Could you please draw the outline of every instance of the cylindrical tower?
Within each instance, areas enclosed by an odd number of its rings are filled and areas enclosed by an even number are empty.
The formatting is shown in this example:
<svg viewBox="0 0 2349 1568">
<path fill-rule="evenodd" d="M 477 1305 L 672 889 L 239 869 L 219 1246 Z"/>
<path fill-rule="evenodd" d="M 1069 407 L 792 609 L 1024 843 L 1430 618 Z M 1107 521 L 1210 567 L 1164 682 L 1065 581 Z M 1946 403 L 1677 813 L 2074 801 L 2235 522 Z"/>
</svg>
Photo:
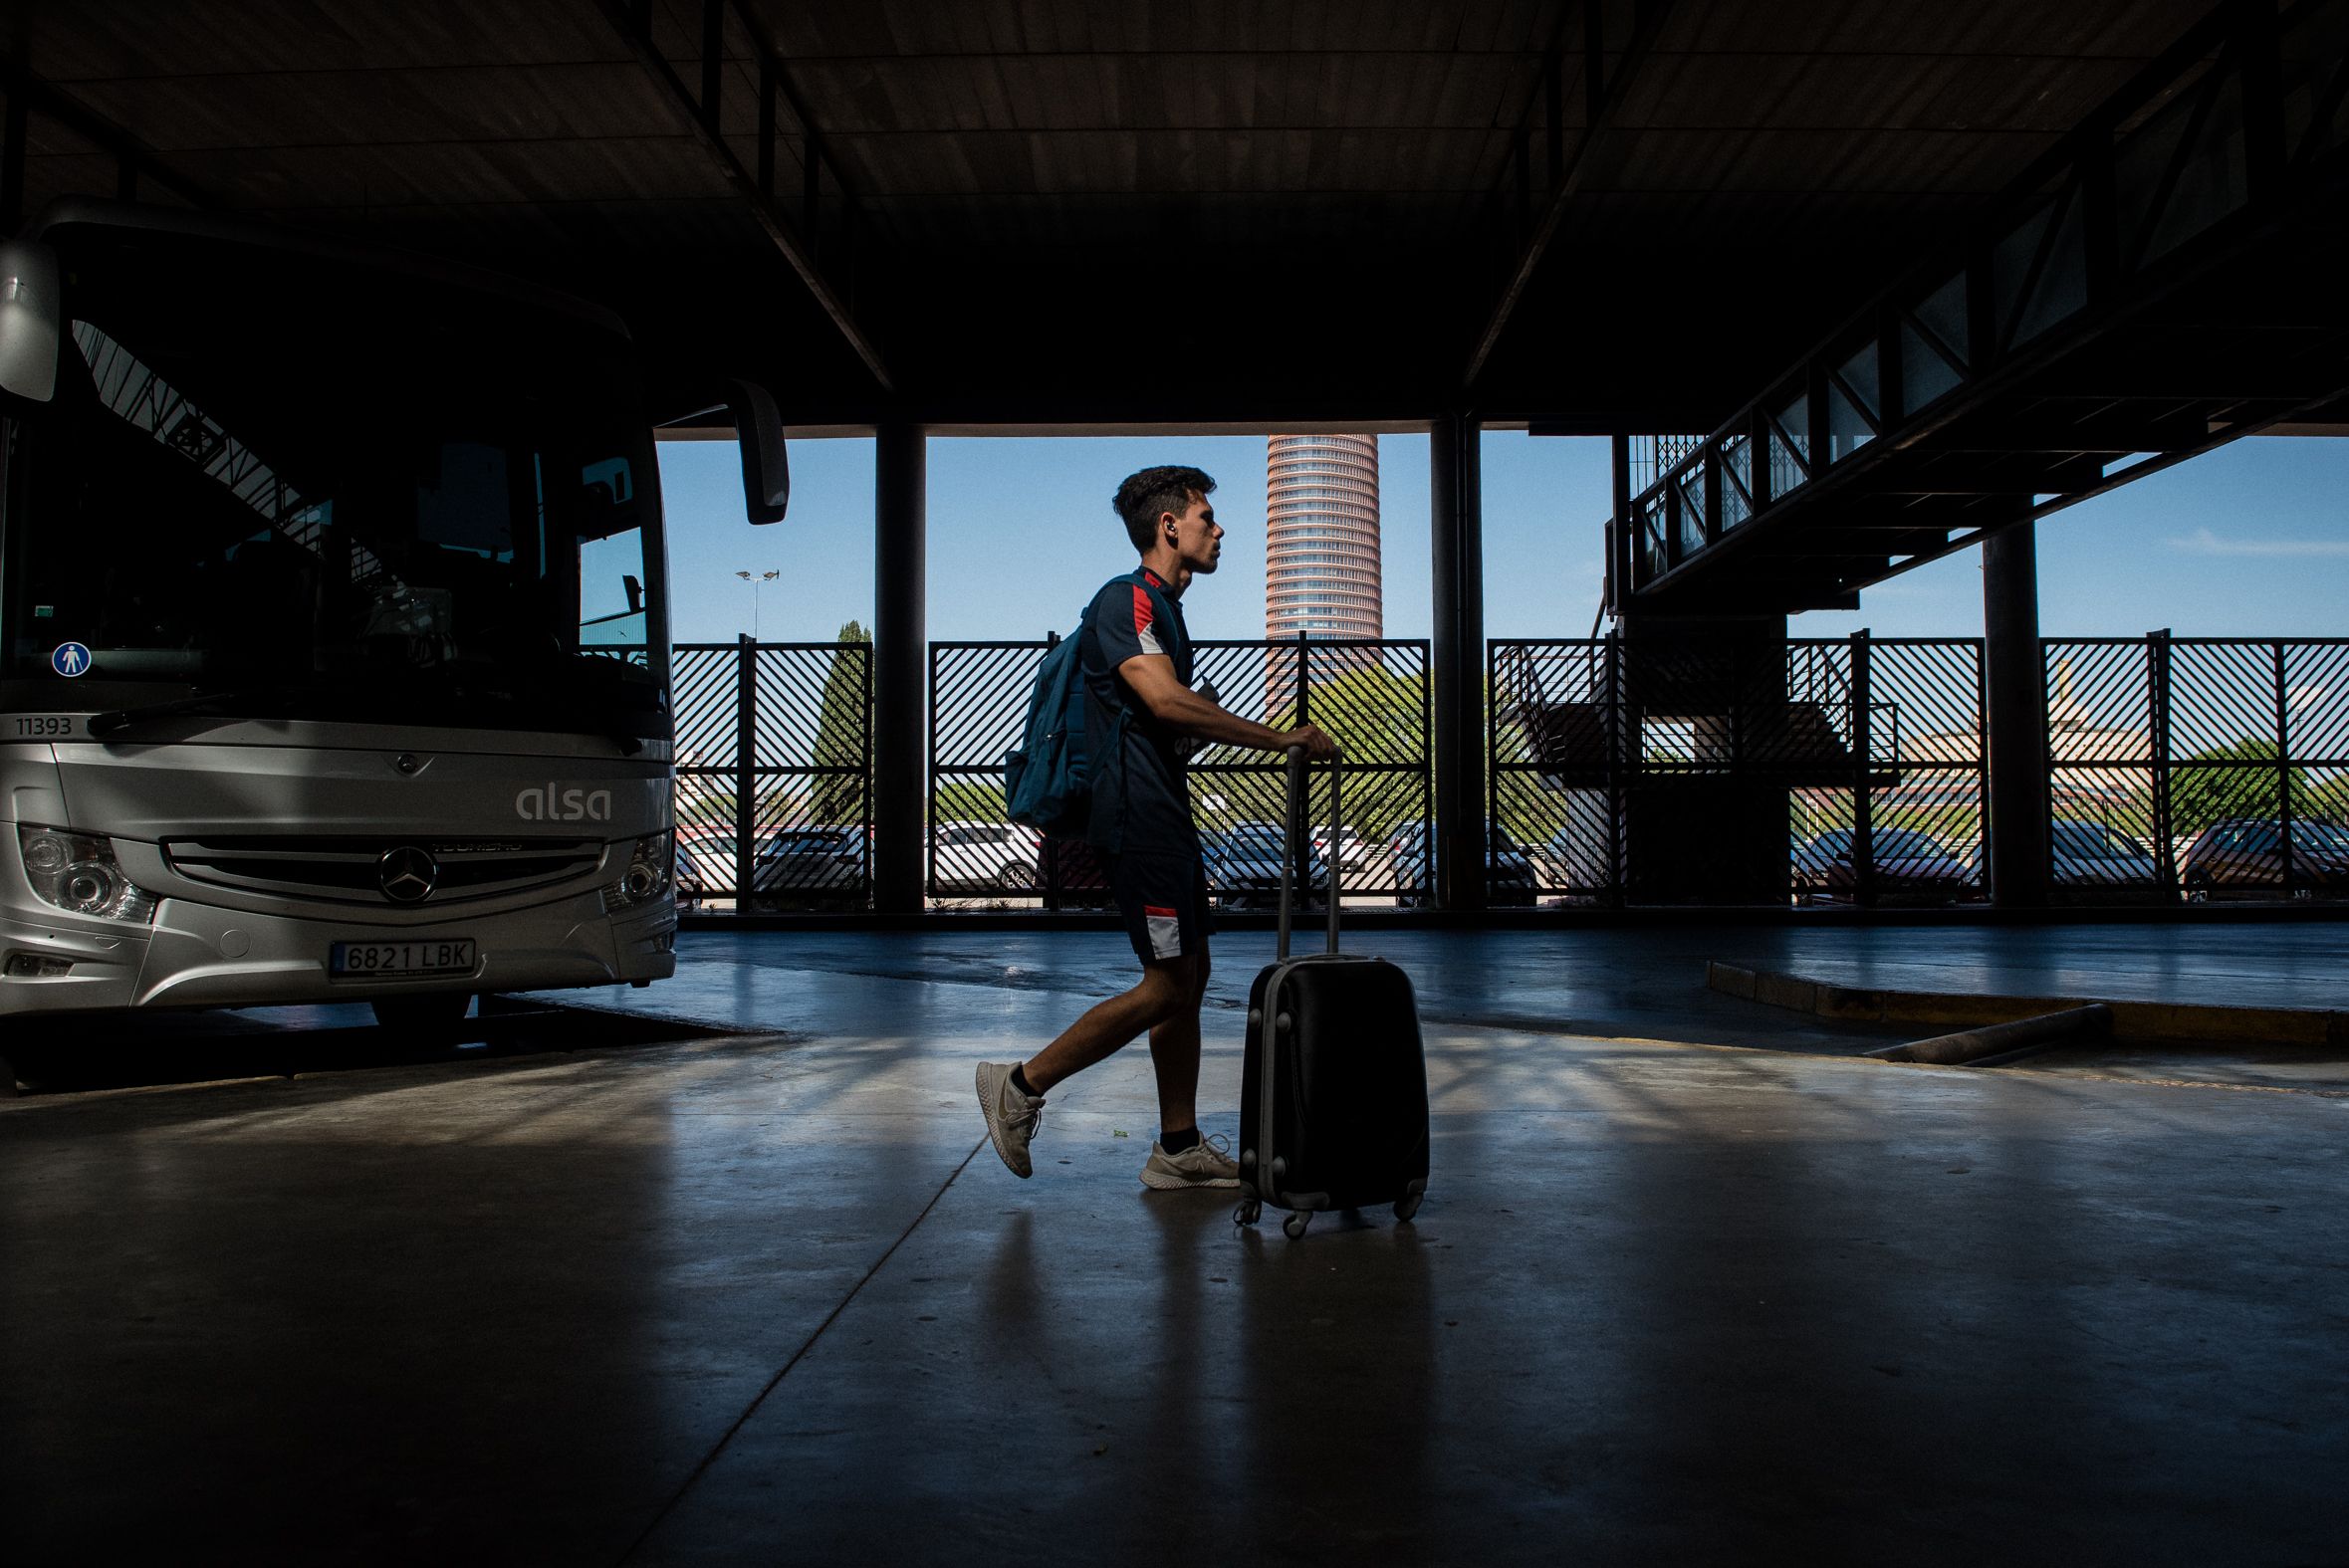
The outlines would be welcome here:
<svg viewBox="0 0 2349 1568">
<path fill-rule="evenodd" d="M 1266 634 L 1268 638 L 1377 638 L 1383 635 L 1377 443 L 1375 435 L 1277 435 L 1270 437 L 1267 519 Z"/>
<path fill-rule="evenodd" d="M 1277 435 L 1270 437 L 1267 519 L 1266 636 L 1276 640 L 1375 639 L 1383 635 L 1377 447 L 1374 435 Z M 1316 685 L 1377 660 L 1373 650 L 1333 649 L 1312 653 L 1269 651 L 1264 685 L 1267 722 L 1279 723 L 1299 713 L 1298 673 L 1302 667 Z"/>
</svg>

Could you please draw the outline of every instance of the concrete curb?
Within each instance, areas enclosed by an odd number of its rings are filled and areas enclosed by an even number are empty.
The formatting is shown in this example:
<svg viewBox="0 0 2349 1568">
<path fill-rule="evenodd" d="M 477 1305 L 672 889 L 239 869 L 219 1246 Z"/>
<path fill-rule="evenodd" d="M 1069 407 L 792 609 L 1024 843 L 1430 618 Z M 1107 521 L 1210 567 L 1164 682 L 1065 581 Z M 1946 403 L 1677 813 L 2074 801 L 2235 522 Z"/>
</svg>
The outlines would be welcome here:
<svg viewBox="0 0 2349 1568">
<path fill-rule="evenodd" d="M 2012 1060 L 2071 1042 L 2076 1038 L 2110 1038 L 2112 1013 L 2104 1005 L 2094 1005 L 1876 1049 L 1864 1054 L 1877 1060 L 1948 1065 L 1968 1065 L 1994 1060 Z"/>
<path fill-rule="evenodd" d="M 2004 1024 L 2097 1004 L 2110 1008 L 2113 1038 L 2127 1041 L 2228 1042 L 2349 1048 L 2349 1010 L 2232 1007 L 2175 1003 L 2150 1003 L 2086 997 L 2044 998 L 1854 988 L 1710 960 L 1707 983 L 1712 990 L 1740 999 L 1841 1021 L 1934 1024 L 1963 1028 Z"/>
</svg>

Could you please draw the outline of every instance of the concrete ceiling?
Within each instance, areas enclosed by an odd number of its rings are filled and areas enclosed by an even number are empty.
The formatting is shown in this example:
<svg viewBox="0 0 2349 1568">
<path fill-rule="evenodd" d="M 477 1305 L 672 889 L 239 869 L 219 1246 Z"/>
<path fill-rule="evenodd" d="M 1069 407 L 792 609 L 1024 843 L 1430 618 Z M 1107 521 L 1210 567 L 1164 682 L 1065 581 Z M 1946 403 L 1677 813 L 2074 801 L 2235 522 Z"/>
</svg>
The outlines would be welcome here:
<svg viewBox="0 0 2349 1568">
<path fill-rule="evenodd" d="M 26 13 L 11 46 L 30 115 L 24 206 L 67 192 L 115 194 L 129 167 L 140 194 L 496 265 L 603 300 L 629 318 L 667 382 L 747 369 L 772 381 L 795 422 L 837 424 L 894 412 L 939 422 L 1397 420 L 1458 406 L 1571 428 L 1705 429 L 1870 293 L 1918 246 L 1942 239 L 2207 13 L 2211 0 L 1984 0 L 1930 7 L 1909 0 L 1598 1 L 1601 98 L 1590 100 L 1589 11 L 1566 0 L 798 0 L 720 5 L 712 55 L 701 0 L 317 0 L 261 10 L 230 0 L 87 0 Z M 774 88 L 773 133 L 762 156 L 762 77 Z"/>
</svg>

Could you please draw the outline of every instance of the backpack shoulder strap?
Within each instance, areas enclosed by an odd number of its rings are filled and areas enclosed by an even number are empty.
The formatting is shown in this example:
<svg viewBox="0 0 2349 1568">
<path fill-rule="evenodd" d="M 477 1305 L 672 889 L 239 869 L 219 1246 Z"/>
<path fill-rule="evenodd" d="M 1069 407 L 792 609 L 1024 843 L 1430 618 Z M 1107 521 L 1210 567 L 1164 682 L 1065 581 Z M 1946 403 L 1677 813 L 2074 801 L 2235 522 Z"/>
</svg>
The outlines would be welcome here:
<svg viewBox="0 0 2349 1568">
<path fill-rule="evenodd" d="M 1158 590 L 1151 585 L 1139 569 L 1115 575 L 1105 581 L 1103 587 L 1118 583 L 1126 583 L 1140 588 L 1158 598 Z M 1130 718 L 1128 709 L 1121 703 L 1115 706 L 1112 721 L 1112 736 L 1121 736 Z M 1090 611 L 1100 596 L 1097 589 L 1093 598 L 1088 600 L 1080 615 L 1078 631 L 1080 637 L 1089 623 Z"/>
</svg>

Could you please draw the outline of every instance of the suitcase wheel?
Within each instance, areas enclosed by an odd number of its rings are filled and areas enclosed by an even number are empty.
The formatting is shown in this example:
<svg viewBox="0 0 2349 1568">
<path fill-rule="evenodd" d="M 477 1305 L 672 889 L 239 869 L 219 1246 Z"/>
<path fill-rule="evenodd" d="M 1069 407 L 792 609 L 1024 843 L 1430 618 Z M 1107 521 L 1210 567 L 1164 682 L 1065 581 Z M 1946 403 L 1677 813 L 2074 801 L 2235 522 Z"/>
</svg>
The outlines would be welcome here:
<svg viewBox="0 0 2349 1568">
<path fill-rule="evenodd" d="M 1399 1222 L 1408 1222 L 1413 1218 L 1421 1205 L 1423 1193 L 1410 1193 L 1394 1205 L 1394 1215 Z"/>
<path fill-rule="evenodd" d="M 1261 1202 L 1253 1197 L 1241 1202 L 1234 1211 L 1233 1219 L 1236 1226 L 1252 1226 L 1258 1223 L 1261 1218 L 1262 1210 Z"/>
<path fill-rule="evenodd" d="M 1285 1232 L 1292 1240 L 1303 1237 L 1312 1218 L 1310 1212 L 1299 1210 L 1292 1213 L 1283 1225 Z"/>
</svg>

